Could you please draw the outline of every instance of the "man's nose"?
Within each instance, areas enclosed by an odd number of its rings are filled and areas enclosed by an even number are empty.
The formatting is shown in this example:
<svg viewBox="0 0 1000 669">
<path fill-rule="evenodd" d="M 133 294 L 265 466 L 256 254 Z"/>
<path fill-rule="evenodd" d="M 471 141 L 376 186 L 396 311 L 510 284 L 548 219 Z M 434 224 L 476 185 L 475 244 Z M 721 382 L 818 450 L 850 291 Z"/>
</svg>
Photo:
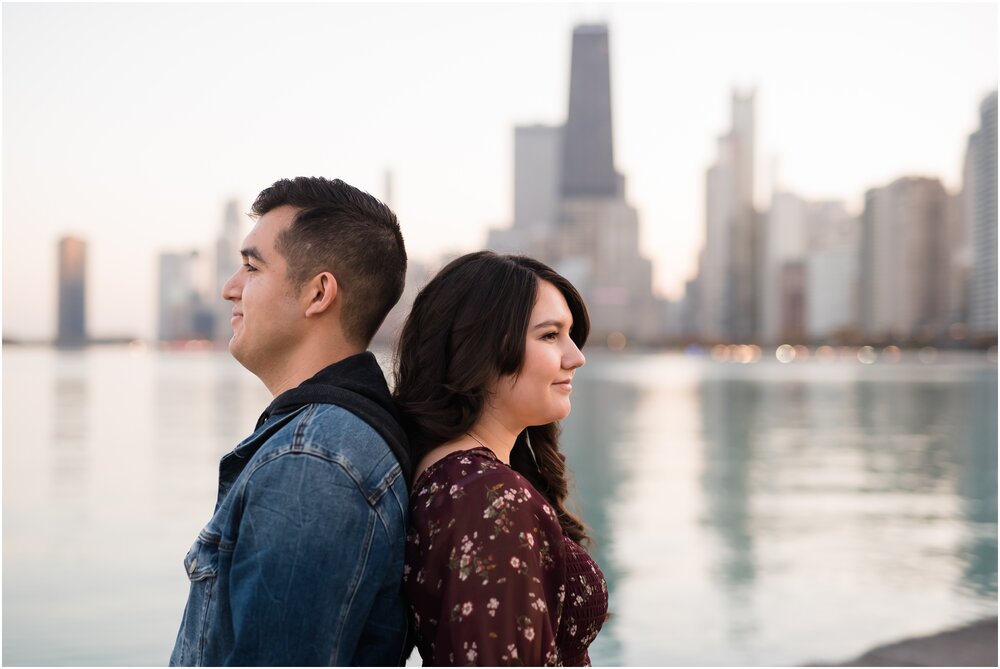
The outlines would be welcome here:
<svg viewBox="0 0 1000 669">
<path fill-rule="evenodd" d="M 224 300 L 234 301 L 241 298 L 242 288 L 242 283 L 240 278 L 241 274 L 239 268 L 228 280 L 224 285 L 222 291 L 222 296 Z"/>
</svg>

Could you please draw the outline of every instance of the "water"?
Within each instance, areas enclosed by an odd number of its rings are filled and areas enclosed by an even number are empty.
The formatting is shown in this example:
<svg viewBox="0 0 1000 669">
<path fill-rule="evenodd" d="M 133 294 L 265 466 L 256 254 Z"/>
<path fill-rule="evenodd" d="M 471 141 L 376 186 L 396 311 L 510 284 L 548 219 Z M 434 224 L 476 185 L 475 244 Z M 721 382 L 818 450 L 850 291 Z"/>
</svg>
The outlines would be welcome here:
<svg viewBox="0 0 1000 669">
<path fill-rule="evenodd" d="M 592 352 L 574 384 L 574 412 L 565 426 L 564 445 L 577 485 L 577 504 L 596 539 L 595 553 L 609 579 L 613 617 L 591 649 L 595 665 L 783 665 L 848 659 L 881 642 L 941 630 L 997 611 L 997 365 L 981 355 L 940 356 L 929 365 L 908 354 L 898 363 L 809 362 L 738 365 L 666 353 L 617 356 Z M 10 665 L 163 665 L 169 656 L 188 590 L 180 560 L 214 506 L 218 459 L 249 432 L 269 397 L 262 386 L 223 352 L 171 353 L 102 347 L 78 352 L 6 348 L 3 362 L 3 663 Z"/>
</svg>

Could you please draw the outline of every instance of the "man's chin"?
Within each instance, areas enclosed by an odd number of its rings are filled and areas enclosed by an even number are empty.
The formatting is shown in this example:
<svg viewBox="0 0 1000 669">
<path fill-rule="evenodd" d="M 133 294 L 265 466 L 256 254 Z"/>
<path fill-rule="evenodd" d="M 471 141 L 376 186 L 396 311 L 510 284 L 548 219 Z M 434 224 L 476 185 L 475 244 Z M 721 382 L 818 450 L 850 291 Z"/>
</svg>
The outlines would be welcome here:
<svg viewBox="0 0 1000 669">
<path fill-rule="evenodd" d="M 232 357 L 238 361 L 242 365 L 246 368 L 246 364 L 244 361 L 244 352 L 241 347 L 238 335 L 234 333 L 228 344 L 228 349 Z"/>
</svg>

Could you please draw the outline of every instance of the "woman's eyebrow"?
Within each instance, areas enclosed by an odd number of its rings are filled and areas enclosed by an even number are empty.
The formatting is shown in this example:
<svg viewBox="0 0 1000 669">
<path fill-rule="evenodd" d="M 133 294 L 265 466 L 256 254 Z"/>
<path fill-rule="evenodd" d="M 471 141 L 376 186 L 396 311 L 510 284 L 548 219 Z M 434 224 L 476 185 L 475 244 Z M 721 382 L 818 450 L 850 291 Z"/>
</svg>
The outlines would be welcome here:
<svg viewBox="0 0 1000 669">
<path fill-rule="evenodd" d="M 540 329 L 548 327 L 554 326 L 560 329 L 564 328 L 565 325 L 563 321 L 555 320 L 547 320 L 535 325 L 532 329 Z"/>
</svg>

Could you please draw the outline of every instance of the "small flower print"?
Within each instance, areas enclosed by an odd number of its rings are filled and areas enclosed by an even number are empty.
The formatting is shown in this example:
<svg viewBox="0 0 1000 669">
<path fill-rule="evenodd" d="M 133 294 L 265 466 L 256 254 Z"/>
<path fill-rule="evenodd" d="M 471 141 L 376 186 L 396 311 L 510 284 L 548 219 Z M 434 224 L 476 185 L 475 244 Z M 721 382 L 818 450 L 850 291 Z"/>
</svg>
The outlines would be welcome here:
<svg viewBox="0 0 1000 669">
<path fill-rule="evenodd" d="M 434 468 L 412 499 L 410 507 L 415 528 L 407 538 L 406 587 L 418 595 L 411 604 L 416 630 L 439 665 L 483 664 L 488 646 L 494 662 L 505 665 L 521 663 L 518 645 L 532 646 L 531 663 L 562 666 L 564 657 L 554 638 L 556 633 L 577 648 L 585 648 L 601 627 L 600 623 L 574 619 L 576 606 L 587 607 L 608 588 L 598 568 L 591 563 L 552 582 L 553 577 L 560 574 L 565 551 L 573 558 L 579 554 L 553 523 L 558 514 L 548 501 L 494 460 L 476 452 L 451 456 L 444 464 Z M 447 643 L 434 643 L 440 625 L 450 625 L 456 632 Z M 482 659 L 473 640 L 479 636 L 486 644 Z M 503 591 L 519 593 L 512 602 L 501 598 Z M 556 625 L 550 638 L 548 622 Z M 425 597 L 438 597 L 434 602 L 420 600 Z"/>
</svg>

